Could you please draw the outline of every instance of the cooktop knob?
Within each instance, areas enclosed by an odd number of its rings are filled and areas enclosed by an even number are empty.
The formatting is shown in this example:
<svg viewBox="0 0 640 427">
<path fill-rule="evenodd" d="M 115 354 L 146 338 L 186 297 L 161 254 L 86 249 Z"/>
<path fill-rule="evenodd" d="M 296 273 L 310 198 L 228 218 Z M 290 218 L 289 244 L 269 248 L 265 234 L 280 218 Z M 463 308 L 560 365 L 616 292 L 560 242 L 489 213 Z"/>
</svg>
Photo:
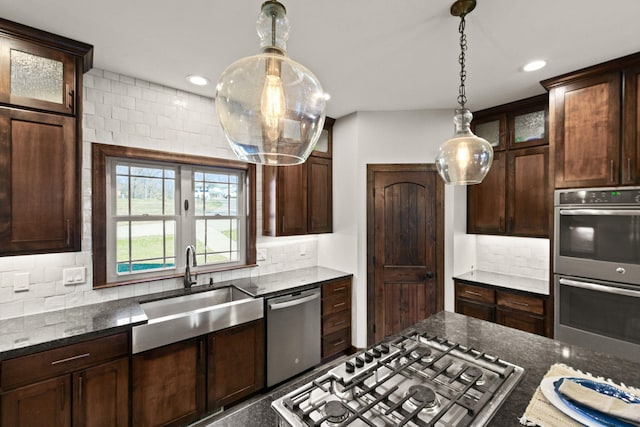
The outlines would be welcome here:
<svg viewBox="0 0 640 427">
<path fill-rule="evenodd" d="M 368 352 L 365 352 L 364 355 L 365 361 L 368 363 L 372 362 L 373 358 L 372 354 Z"/>
<path fill-rule="evenodd" d="M 358 355 L 355 359 L 355 363 L 358 368 L 359 366 L 359 368 L 364 366 L 364 360 L 359 356 Z"/>
<path fill-rule="evenodd" d="M 383 343 L 380 345 L 380 349 L 383 354 L 385 354 L 389 353 L 389 345 L 385 343 Z"/>
<path fill-rule="evenodd" d="M 375 358 L 379 358 L 381 357 L 381 353 L 379 349 L 377 348 L 373 348 L 372 351 L 373 355 Z"/>
<path fill-rule="evenodd" d="M 345 364 L 345 369 L 347 373 L 353 373 L 355 370 L 355 366 L 352 362 L 348 361 Z"/>
</svg>

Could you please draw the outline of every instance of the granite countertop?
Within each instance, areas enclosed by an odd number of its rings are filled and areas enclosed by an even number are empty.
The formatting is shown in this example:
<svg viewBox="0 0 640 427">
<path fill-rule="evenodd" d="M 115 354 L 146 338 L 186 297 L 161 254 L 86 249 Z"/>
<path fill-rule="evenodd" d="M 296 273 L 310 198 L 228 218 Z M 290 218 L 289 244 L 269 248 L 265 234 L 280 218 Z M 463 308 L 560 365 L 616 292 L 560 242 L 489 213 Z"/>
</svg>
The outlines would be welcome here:
<svg viewBox="0 0 640 427">
<path fill-rule="evenodd" d="M 538 385 L 551 366 L 556 363 L 563 363 L 574 368 L 630 385 L 640 386 L 640 364 L 582 348 L 481 320 L 450 312 L 441 312 L 413 326 L 417 331 L 437 335 L 458 343 L 478 349 L 524 368 L 525 374 L 516 388 L 508 397 L 489 424 L 493 427 L 519 426 L 518 420 L 523 414 Z M 274 390 L 247 404 L 232 408 L 208 421 L 196 424 L 197 426 L 224 427 L 237 427 L 250 425 L 277 426 L 277 416 L 270 406 L 272 401 L 323 374 L 338 362 L 334 362 L 317 369 L 307 376 L 292 381 L 279 388 Z"/>
<path fill-rule="evenodd" d="M 548 280 L 536 279 L 500 273 L 490 272 L 479 270 L 473 270 L 462 274 L 453 276 L 453 279 L 459 281 L 484 284 L 499 287 L 529 292 L 544 295 L 549 295 L 549 284 Z"/>
<path fill-rule="evenodd" d="M 7 319 L 0 320 L 0 360 L 11 358 L 106 335 L 129 330 L 133 326 L 146 323 L 148 319 L 139 303 L 207 291 L 217 288 L 233 285 L 256 297 L 272 296 L 295 289 L 303 290 L 333 279 L 353 276 L 347 273 L 322 267 L 311 267 L 249 278 L 232 280 L 209 285 L 195 286 L 189 289 L 178 289 L 130 298 Z"/>
</svg>

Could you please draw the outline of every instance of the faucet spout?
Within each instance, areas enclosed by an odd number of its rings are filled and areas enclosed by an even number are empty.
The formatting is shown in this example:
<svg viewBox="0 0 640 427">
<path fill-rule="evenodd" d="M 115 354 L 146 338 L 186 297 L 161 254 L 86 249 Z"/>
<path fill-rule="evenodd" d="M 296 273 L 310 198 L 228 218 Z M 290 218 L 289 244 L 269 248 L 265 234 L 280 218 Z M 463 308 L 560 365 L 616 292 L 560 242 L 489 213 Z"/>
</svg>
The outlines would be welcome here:
<svg viewBox="0 0 640 427">
<path fill-rule="evenodd" d="M 192 266 L 197 268 L 197 264 L 195 248 L 193 245 L 188 245 L 186 248 L 186 260 L 185 265 L 184 286 L 186 289 L 191 288 L 192 285 L 197 283 L 196 281 L 192 281 L 191 277 L 190 266 L 190 253 L 192 260 Z"/>
</svg>

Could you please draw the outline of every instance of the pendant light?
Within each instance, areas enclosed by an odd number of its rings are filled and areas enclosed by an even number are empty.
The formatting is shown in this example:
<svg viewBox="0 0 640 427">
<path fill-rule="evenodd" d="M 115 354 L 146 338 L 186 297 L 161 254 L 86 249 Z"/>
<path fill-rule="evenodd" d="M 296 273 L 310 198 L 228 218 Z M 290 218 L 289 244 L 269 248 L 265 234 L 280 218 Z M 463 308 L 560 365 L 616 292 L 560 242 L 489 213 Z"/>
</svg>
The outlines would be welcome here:
<svg viewBox="0 0 640 427">
<path fill-rule="evenodd" d="M 446 184 L 459 185 L 468 185 L 480 183 L 486 175 L 491 165 L 493 157 L 493 150 L 490 144 L 484 139 L 473 134 L 469 128 L 473 115 L 465 106 L 466 101 L 465 86 L 466 75 L 465 64 L 465 52 L 467 48 L 466 36 L 464 32 L 465 26 L 465 16 L 475 8 L 476 0 L 457 0 L 450 8 L 451 15 L 460 17 L 459 31 L 460 35 L 460 48 L 461 52 L 459 56 L 460 70 L 460 79 L 459 94 L 457 100 L 460 106 L 455 112 L 454 121 L 454 136 L 440 146 L 435 161 L 438 172 Z"/>
<path fill-rule="evenodd" d="M 322 131 L 324 125 L 326 97 L 321 85 L 315 75 L 305 67 L 289 58 L 286 53 L 286 44 L 290 28 L 284 5 L 277 1 L 267 1 L 262 4 L 256 27 L 261 41 L 261 54 L 244 58 L 233 63 L 222 74 L 216 88 L 215 105 L 221 126 L 232 149 L 239 159 L 252 163 L 277 166 L 303 163 L 312 151 Z"/>
</svg>

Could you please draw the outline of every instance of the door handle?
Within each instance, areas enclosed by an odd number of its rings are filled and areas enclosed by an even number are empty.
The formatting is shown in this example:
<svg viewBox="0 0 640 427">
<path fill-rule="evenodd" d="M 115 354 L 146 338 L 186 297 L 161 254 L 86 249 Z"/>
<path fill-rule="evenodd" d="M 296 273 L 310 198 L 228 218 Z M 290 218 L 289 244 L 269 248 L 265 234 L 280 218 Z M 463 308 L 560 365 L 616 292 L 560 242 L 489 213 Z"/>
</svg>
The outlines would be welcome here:
<svg viewBox="0 0 640 427">
<path fill-rule="evenodd" d="M 426 279 L 433 279 L 435 275 L 434 272 L 430 271 L 426 273 Z"/>
</svg>

